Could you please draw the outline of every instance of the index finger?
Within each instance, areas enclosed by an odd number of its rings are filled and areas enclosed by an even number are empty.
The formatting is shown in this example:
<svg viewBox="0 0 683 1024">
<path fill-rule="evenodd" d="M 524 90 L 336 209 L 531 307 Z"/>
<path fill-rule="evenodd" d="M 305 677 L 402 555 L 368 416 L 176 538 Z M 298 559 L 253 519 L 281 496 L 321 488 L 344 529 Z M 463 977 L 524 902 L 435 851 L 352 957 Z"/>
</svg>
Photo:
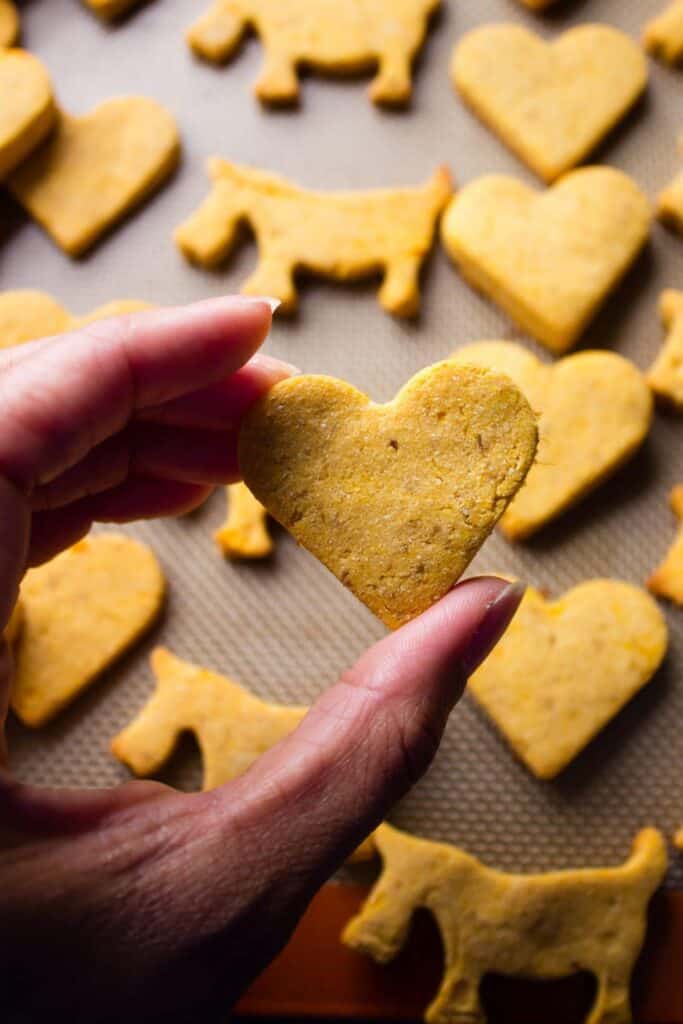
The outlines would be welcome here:
<svg viewBox="0 0 683 1024">
<path fill-rule="evenodd" d="M 271 323 L 271 304 L 266 300 L 235 296 L 208 300 L 183 307 L 146 311 L 96 323 L 38 346 L 23 359 L 0 365 L 0 403 L 4 411 L 0 435 L 0 472 L 25 492 L 48 481 L 83 458 L 92 448 L 122 428 L 136 411 L 174 399 L 231 375 L 253 355 L 265 338 Z"/>
</svg>

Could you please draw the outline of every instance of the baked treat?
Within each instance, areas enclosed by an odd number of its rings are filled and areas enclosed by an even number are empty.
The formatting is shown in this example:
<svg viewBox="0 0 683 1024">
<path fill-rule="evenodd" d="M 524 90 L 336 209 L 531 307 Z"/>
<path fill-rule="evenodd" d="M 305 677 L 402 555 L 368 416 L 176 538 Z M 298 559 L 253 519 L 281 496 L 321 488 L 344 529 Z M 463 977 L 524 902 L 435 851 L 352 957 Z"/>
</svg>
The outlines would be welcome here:
<svg viewBox="0 0 683 1024">
<path fill-rule="evenodd" d="M 498 304 L 525 330 L 556 354 L 564 353 L 573 346 L 611 291 L 615 288 L 648 239 L 651 225 L 650 203 L 635 182 L 615 168 L 600 166 L 571 171 L 547 191 L 538 192 L 513 177 L 494 175 L 476 179 L 457 194 L 444 213 L 441 230 L 444 245 L 467 281 Z"/>
<path fill-rule="evenodd" d="M 202 266 L 212 268 L 225 260 L 231 251 L 240 222 L 249 221 L 257 238 L 259 254 L 258 267 L 242 288 L 244 294 L 272 296 L 280 301 L 281 312 L 293 312 L 299 303 L 294 274 L 300 268 L 343 282 L 375 275 L 381 267 L 385 276 L 377 297 L 386 311 L 403 317 L 416 314 L 419 307 L 419 270 L 432 245 L 437 219 L 453 191 L 450 176 L 442 167 L 423 186 L 356 192 L 313 192 L 302 188 L 277 175 L 212 158 L 207 167 L 213 186 L 205 202 L 175 231 L 175 241 L 187 259 Z"/>
<path fill-rule="evenodd" d="M 539 446 L 537 458 L 520 490 L 500 520 L 500 528 L 510 540 L 521 540 L 527 538 L 581 499 L 631 457 L 646 438 L 653 419 L 653 401 L 647 382 L 635 365 L 617 354 L 605 351 L 584 351 L 561 359 L 553 365 L 544 364 L 520 345 L 503 341 L 485 341 L 460 348 L 452 357 L 459 363 L 481 366 L 505 374 L 520 388 L 539 417 Z"/>
<path fill-rule="evenodd" d="M 647 381 L 659 401 L 679 411 L 683 411 L 683 291 L 665 290 L 660 297 L 660 313 L 663 324 L 668 333 L 664 345 L 648 372 Z"/>
<path fill-rule="evenodd" d="M 104 305 L 81 317 L 74 316 L 50 295 L 36 290 L 24 289 L 0 293 L 0 348 L 8 348 L 30 341 L 59 334 L 82 327 L 95 321 L 149 308 L 147 303 L 136 300 L 118 300 Z"/>
<path fill-rule="evenodd" d="M 170 114 L 155 101 L 142 97 L 123 97 L 106 101 L 84 116 L 74 118 L 62 112 L 54 133 L 45 145 L 8 178 L 7 186 L 29 213 L 67 254 L 77 257 L 89 249 L 101 235 L 119 221 L 168 178 L 178 163 L 180 146 L 176 125 Z"/>
<path fill-rule="evenodd" d="M 643 38 L 645 47 L 649 53 L 672 65 L 677 64 L 683 60 L 683 0 L 671 0 L 659 16 L 648 22 L 644 29 Z"/>
<path fill-rule="evenodd" d="M 628 1024 L 631 1020 L 629 981 L 646 935 L 648 903 L 667 872 L 667 850 L 662 834 L 649 827 L 636 836 L 630 858 L 620 867 L 569 870 L 542 874 L 512 875 L 490 868 L 455 846 L 420 839 L 383 824 L 375 834 L 375 843 L 383 862 L 382 872 L 359 914 L 350 921 L 343 933 L 344 944 L 383 963 L 393 960 L 404 944 L 414 911 L 423 908 L 431 911 L 442 937 L 445 962 L 440 990 L 424 1016 L 428 1024 L 485 1024 L 486 1018 L 479 991 L 482 979 L 490 972 L 536 979 L 555 979 L 581 971 L 592 973 L 597 983 L 594 1004 L 585 1024 Z"/>
<path fill-rule="evenodd" d="M 395 628 L 422 612 L 451 589 L 490 532 L 520 486 L 534 458 L 537 440 L 536 419 L 523 395 L 506 377 L 446 360 L 416 374 L 387 405 L 377 405 L 347 383 L 329 377 L 301 375 L 280 382 L 252 406 L 244 419 L 238 443 L 239 463 L 247 486 L 275 519 L 282 524 L 390 628 Z"/>
<path fill-rule="evenodd" d="M 194 52 L 209 61 L 224 62 L 234 56 L 248 28 L 258 35 L 265 50 L 265 61 L 253 91 L 262 102 L 282 104 L 296 102 L 299 96 L 298 70 L 301 63 L 328 73 L 350 74 L 378 67 L 368 93 L 374 102 L 393 105 L 406 103 L 410 99 L 412 88 L 412 63 L 425 38 L 429 16 L 439 7 L 440 0 L 345 0 L 341 5 L 334 0 L 287 0 L 285 8 L 280 0 L 215 0 L 211 6 L 188 31 L 187 40 Z"/>
<path fill-rule="evenodd" d="M 21 586 L 23 623 L 16 647 L 15 678 L 11 694 L 11 707 L 24 724 L 34 727 L 42 726 L 70 702 L 143 634 L 154 623 L 163 603 L 165 582 L 159 563 L 149 548 L 125 535 L 113 533 L 99 533 L 86 538 L 45 564 L 28 572 Z"/>
<path fill-rule="evenodd" d="M 55 125 L 57 116 L 50 79 L 46 70 L 39 60 L 31 54 L 22 50 L 0 49 L 0 182 L 4 179 L 44 141 Z"/>
<path fill-rule="evenodd" d="M 679 522 L 678 534 L 664 560 L 647 581 L 648 589 L 656 595 L 670 600 L 683 607 L 683 486 L 679 485 L 672 490 L 670 496 L 671 508 Z"/>
<path fill-rule="evenodd" d="M 616 714 L 651 679 L 664 658 L 668 643 L 667 624 L 656 602 L 642 588 L 610 579 L 596 579 L 578 585 L 551 603 L 539 592 L 529 587 L 504 637 L 469 681 L 468 690 L 493 721 L 517 755 L 537 778 L 551 779 L 561 772 Z"/>
<path fill-rule="evenodd" d="M 464 35 L 456 45 L 451 64 L 451 77 L 455 87 L 475 113 L 501 140 L 543 180 L 550 183 L 582 162 L 626 114 L 646 88 L 648 73 L 643 52 L 627 35 L 606 25 L 582 24 L 548 42 L 519 24 L 485 25 Z"/>
</svg>

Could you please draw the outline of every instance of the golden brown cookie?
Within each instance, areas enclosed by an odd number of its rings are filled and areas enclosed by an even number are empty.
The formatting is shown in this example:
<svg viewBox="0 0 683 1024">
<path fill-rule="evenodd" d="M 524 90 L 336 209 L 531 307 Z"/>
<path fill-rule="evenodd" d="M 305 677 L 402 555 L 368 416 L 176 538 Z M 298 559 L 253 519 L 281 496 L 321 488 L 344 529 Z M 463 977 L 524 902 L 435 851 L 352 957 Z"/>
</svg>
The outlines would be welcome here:
<svg viewBox="0 0 683 1024">
<path fill-rule="evenodd" d="M 73 257 L 90 248 L 101 235 L 121 219 L 167 179 L 178 162 L 180 147 L 176 125 L 170 114 L 155 101 L 142 97 L 122 97 L 106 101 L 84 116 L 76 118 L 61 112 L 57 129 L 47 143 L 7 179 L 7 184 L 17 199 L 63 250 Z"/>
<path fill-rule="evenodd" d="M 104 20 L 109 21 L 115 20 L 142 3 L 144 0 L 84 0 L 88 7 Z"/>
<path fill-rule="evenodd" d="M 549 189 L 540 193 L 512 177 L 493 175 L 477 179 L 458 193 L 448 206 L 442 221 L 442 237 L 445 247 L 467 281 L 502 307 L 520 326 L 557 355 L 570 350 L 606 298 L 626 272 L 650 236 L 651 210 L 646 196 L 630 178 L 614 168 L 600 166 L 574 170 Z"/>
<path fill-rule="evenodd" d="M 625 34 L 606 25 L 582 24 L 547 42 L 521 25 L 503 24 L 481 26 L 462 37 L 455 49 L 451 64 L 451 78 L 459 93 L 482 121 L 543 180 L 550 183 L 585 160 L 607 134 L 615 127 L 643 92 L 647 83 L 647 64 L 639 47 Z"/>
<path fill-rule="evenodd" d="M 505 376 L 448 361 L 427 368 L 412 378 L 389 404 L 377 405 L 346 382 L 323 376 L 296 376 L 277 384 L 246 413 L 239 440 L 239 462 L 246 484 L 274 517 L 284 526 L 388 626 L 395 629 L 430 606 L 454 585 L 520 486 L 534 458 L 537 440 L 536 420 L 525 398 Z"/>
<path fill-rule="evenodd" d="M 419 274 L 422 263 L 432 245 L 436 221 L 452 192 L 451 176 L 441 167 L 423 186 L 359 192 L 313 192 L 302 188 L 277 175 L 214 158 L 209 161 L 208 172 L 213 184 L 208 197 L 193 215 L 175 230 L 175 241 L 187 259 L 202 266 L 213 267 L 228 258 L 241 222 L 248 221 L 257 236 L 259 265 L 241 289 L 244 294 L 272 296 L 280 301 L 282 312 L 293 312 L 299 304 L 294 272 L 304 270 L 341 281 L 363 278 L 384 270 L 384 280 L 377 297 L 386 311 L 401 316 L 413 316 L 419 309 Z"/>
<path fill-rule="evenodd" d="M 566 357 L 553 365 L 544 364 L 520 345 L 503 341 L 485 341 L 461 348 L 452 356 L 457 362 L 485 367 L 507 375 L 520 388 L 539 417 L 539 445 L 537 458 L 520 490 L 500 520 L 500 527 L 509 539 L 518 540 L 528 537 L 575 503 L 610 475 L 634 453 L 647 436 L 652 422 L 653 404 L 651 393 L 642 374 L 630 361 L 614 353 L 603 351 L 586 351 Z"/>
<path fill-rule="evenodd" d="M 469 680 L 469 689 L 479 705 L 488 713 L 517 755 L 538 778 L 551 779 L 564 769 L 636 693 L 651 679 L 666 654 L 668 639 L 667 624 L 656 602 L 641 588 L 611 579 L 594 579 L 578 585 L 557 600 L 549 603 L 539 592 L 529 587 L 504 637 Z"/>
<path fill-rule="evenodd" d="M 272 553 L 274 545 L 267 528 L 267 513 L 264 507 L 251 493 L 243 482 L 226 486 L 228 512 L 226 520 L 214 535 L 219 550 L 227 557 L 235 559 L 258 559 L 267 557 Z"/>
<path fill-rule="evenodd" d="M 104 532 L 86 538 L 45 564 L 28 572 L 20 589 L 24 618 L 16 655 L 16 675 L 11 697 L 12 709 L 26 725 L 37 727 L 43 725 L 72 700 L 150 627 L 160 611 L 165 589 L 164 577 L 158 562 L 149 548 L 125 535 Z"/>
<path fill-rule="evenodd" d="M 376 67 L 377 73 L 370 86 L 369 95 L 374 102 L 393 105 L 406 103 L 411 97 L 413 61 L 423 42 L 429 18 L 439 5 L 440 0 L 345 0 L 341 4 L 333 0 L 264 0 L 215 0 L 210 8 L 187 32 L 188 43 L 199 56 L 215 62 L 227 61 L 235 53 L 249 28 L 258 35 L 265 50 L 265 61 L 253 91 L 260 100 L 269 103 L 292 103 L 299 99 L 298 69 L 302 64 L 329 73 L 361 73 Z"/>
<path fill-rule="evenodd" d="M 105 305 L 81 317 L 75 317 L 49 294 L 39 291 L 26 289 L 0 293 L 0 349 L 12 347 L 29 341 L 60 334 L 81 327 L 98 320 L 148 308 L 146 303 L 135 300 L 120 300 Z"/>
<path fill-rule="evenodd" d="M 46 138 L 56 123 L 57 113 L 54 103 L 50 79 L 43 65 L 31 54 L 22 50 L 0 50 L 0 181 L 5 178 Z"/>
<path fill-rule="evenodd" d="M 659 195 L 657 203 L 657 215 L 660 221 L 677 232 L 683 234 L 683 172 L 680 172 L 673 180 Z M 683 154 L 683 137 L 678 145 Z"/>
<path fill-rule="evenodd" d="M 683 58 L 683 0 L 672 0 L 659 16 L 651 20 L 645 27 L 643 37 L 645 48 L 653 55 L 672 65 L 678 64 Z"/>
<path fill-rule="evenodd" d="M 679 529 L 678 534 L 665 559 L 650 577 L 647 582 L 648 589 L 653 593 L 683 606 L 683 485 L 679 485 L 673 489 L 670 495 L 670 505 L 679 522 Z"/>
<path fill-rule="evenodd" d="M 618 867 L 570 870 L 541 874 L 513 875 L 490 868 L 455 846 L 423 840 L 383 824 L 375 834 L 375 843 L 383 862 L 382 872 L 359 914 L 350 921 L 343 933 L 344 944 L 383 963 L 393 960 L 405 943 L 414 912 L 423 907 L 433 915 L 441 935 L 445 959 L 444 974 L 438 994 L 425 1013 L 428 1024 L 486 1024 L 485 1012 L 480 997 L 481 980 L 490 973 L 538 979 L 555 979 L 585 970 L 594 976 L 597 986 L 593 1008 L 585 1024 L 630 1024 L 630 978 L 646 935 L 648 903 L 667 872 L 667 851 L 663 835 L 652 828 L 642 830 L 635 838 L 630 859 Z"/>
<path fill-rule="evenodd" d="M 15 5 L 11 0 L 0 0 L 0 47 L 11 47 L 17 42 L 20 32 L 20 23 L 19 14 Z"/>
<path fill-rule="evenodd" d="M 683 291 L 665 290 L 660 299 L 660 312 L 663 324 L 668 333 L 663 346 L 647 375 L 647 381 L 658 399 L 664 404 L 668 405 L 679 411 L 683 411 Z"/>
<path fill-rule="evenodd" d="M 265 752 L 293 731 L 308 711 L 307 707 L 279 705 L 261 700 L 227 677 L 181 660 L 164 648 L 158 647 L 151 654 L 151 666 L 156 679 L 156 691 L 137 716 L 110 744 L 113 754 L 139 776 L 148 776 L 157 772 L 170 757 L 181 733 L 188 731 L 193 733 L 200 747 L 203 765 L 203 790 L 213 789 L 242 774 Z M 354 859 L 372 856 L 374 849 L 373 840 L 370 836 L 357 850 Z"/>
</svg>

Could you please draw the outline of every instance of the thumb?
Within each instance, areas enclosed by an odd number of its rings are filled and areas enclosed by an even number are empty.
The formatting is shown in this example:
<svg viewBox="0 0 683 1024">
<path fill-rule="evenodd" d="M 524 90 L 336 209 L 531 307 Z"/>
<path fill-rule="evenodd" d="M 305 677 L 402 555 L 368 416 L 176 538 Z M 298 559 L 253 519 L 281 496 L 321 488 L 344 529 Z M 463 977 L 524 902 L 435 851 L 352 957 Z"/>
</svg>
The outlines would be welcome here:
<svg viewBox="0 0 683 1024">
<path fill-rule="evenodd" d="M 309 877 L 315 889 L 379 823 L 397 800 L 423 775 L 437 750 L 449 714 L 460 697 L 468 677 L 498 641 L 518 608 L 525 586 L 488 576 L 464 581 L 427 612 L 376 644 L 332 687 L 322 695 L 293 734 L 264 755 L 243 778 L 213 797 L 238 808 L 241 821 L 264 837 L 264 846 L 276 836 L 278 862 L 294 868 L 298 877 Z"/>
</svg>

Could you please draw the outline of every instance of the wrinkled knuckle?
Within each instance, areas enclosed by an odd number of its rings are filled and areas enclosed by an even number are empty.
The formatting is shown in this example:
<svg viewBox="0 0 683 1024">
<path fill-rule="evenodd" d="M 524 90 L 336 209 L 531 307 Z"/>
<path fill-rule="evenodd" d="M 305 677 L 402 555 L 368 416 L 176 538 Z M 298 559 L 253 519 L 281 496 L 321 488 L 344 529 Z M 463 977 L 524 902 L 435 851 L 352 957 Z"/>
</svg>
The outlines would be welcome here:
<svg viewBox="0 0 683 1024">
<path fill-rule="evenodd" d="M 440 744 L 442 733 L 442 727 L 434 721 L 434 716 L 427 708 L 413 704 L 401 708 L 395 709 L 393 715 L 396 740 L 395 749 L 397 753 L 396 773 L 399 783 L 406 789 L 411 788 L 424 774 L 434 758 Z"/>
</svg>

